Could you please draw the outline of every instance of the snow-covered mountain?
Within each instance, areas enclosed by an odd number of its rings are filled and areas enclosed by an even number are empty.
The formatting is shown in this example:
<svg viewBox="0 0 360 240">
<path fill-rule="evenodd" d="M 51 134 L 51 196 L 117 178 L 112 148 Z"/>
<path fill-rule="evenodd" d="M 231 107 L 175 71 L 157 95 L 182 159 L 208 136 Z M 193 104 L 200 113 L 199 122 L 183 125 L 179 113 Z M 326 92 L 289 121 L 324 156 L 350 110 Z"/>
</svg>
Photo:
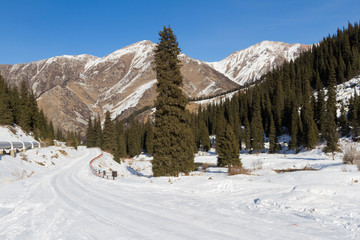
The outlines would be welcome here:
<svg viewBox="0 0 360 240">
<path fill-rule="evenodd" d="M 259 79 L 263 75 L 272 69 L 282 65 L 284 61 L 291 61 L 298 57 L 300 53 L 308 50 L 310 46 L 301 44 L 289 44 L 282 42 L 264 41 L 247 48 L 233 53 L 224 59 L 218 62 L 212 62 L 208 64 L 212 67 L 240 85 L 243 85 L 251 83 Z"/>
<path fill-rule="evenodd" d="M 26 64 L 0 65 L 0 72 L 9 83 L 19 85 L 23 79 L 33 91 L 38 99 L 39 106 L 43 109 L 48 118 L 53 120 L 55 127 L 61 127 L 66 130 L 83 130 L 87 123 L 88 117 L 99 114 L 102 118 L 106 111 L 110 111 L 113 118 L 119 116 L 123 118 L 128 116 L 135 111 L 152 104 L 156 96 L 156 75 L 153 69 L 153 51 L 156 45 L 150 41 L 141 41 L 116 51 L 102 58 L 89 55 L 69 56 L 59 56 Z M 184 78 L 183 93 L 190 98 L 219 94 L 236 88 L 255 79 L 272 68 L 280 65 L 285 60 L 293 59 L 308 47 L 299 44 L 293 45 L 276 42 L 263 42 L 246 49 L 232 54 L 218 63 L 208 63 L 194 59 L 184 54 L 179 56 L 182 66 L 181 70 Z"/>
</svg>

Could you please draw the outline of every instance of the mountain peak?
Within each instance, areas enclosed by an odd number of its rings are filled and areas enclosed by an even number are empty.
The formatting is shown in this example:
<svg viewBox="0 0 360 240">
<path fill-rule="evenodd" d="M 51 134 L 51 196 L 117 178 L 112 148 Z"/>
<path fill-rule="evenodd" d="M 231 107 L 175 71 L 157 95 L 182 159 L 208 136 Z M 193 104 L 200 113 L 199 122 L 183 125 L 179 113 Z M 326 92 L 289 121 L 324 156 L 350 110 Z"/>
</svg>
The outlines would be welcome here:
<svg viewBox="0 0 360 240">
<path fill-rule="evenodd" d="M 208 63 L 217 70 L 232 80 L 241 85 L 254 82 L 271 69 L 281 65 L 285 61 L 289 61 L 293 60 L 299 56 L 301 52 L 308 50 L 309 46 L 297 43 L 295 44 L 290 44 L 282 42 L 264 40 L 243 50 L 237 51 L 227 57 L 219 62 Z"/>
</svg>

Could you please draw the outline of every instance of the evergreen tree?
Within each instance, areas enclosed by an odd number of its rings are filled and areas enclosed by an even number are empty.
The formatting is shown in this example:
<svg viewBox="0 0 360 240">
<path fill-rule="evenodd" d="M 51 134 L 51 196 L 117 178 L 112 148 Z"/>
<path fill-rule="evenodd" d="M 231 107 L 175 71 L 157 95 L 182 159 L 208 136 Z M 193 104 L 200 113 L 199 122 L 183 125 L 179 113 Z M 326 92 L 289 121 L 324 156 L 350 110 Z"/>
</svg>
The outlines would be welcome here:
<svg viewBox="0 0 360 240">
<path fill-rule="evenodd" d="M 20 94 L 20 99 L 19 110 L 20 114 L 19 115 L 19 124 L 22 128 L 23 130 L 27 132 L 31 130 L 31 115 L 29 105 L 29 98 L 27 89 L 25 81 L 22 81 L 21 85 Z"/>
<path fill-rule="evenodd" d="M 152 155 L 153 153 L 154 144 L 153 146 L 154 139 L 154 133 L 152 124 L 150 120 L 149 118 L 145 126 L 145 149 L 147 154 Z"/>
<path fill-rule="evenodd" d="M 262 150 L 264 146 L 264 132 L 262 124 L 261 110 L 260 105 L 260 97 L 258 88 L 257 86 L 253 93 L 253 115 L 251 123 L 251 128 L 252 146 L 253 150 L 257 152 Z"/>
<path fill-rule="evenodd" d="M 130 128 L 127 131 L 127 142 L 128 154 L 132 157 L 139 155 L 141 152 L 141 139 L 140 128 L 139 124 L 132 119 Z"/>
<path fill-rule="evenodd" d="M 291 118 L 291 137 L 290 148 L 294 150 L 297 150 L 298 144 L 299 126 L 299 122 L 300 120 L 298 112 L 298 108 L 296 104 L 293 104 Z"/>
<path fill-rule="evenodd" d="M 187 99 L 183 94 L 181 88 L 183 80 L 180 71 L 180 62 L 177 57 L 180 53 L 177 40 L 171 28 L 164 27 L 163 31 L 159 32 L 160 41 L 155 50 L 155 68 L 157 76 L 157 89 L 158 95 L 155 102 L 156 111 L 155 116 L 154 143 L 154 151 L 153 170 L 154 176 L 166 176 L 164 175 L 177 176 L 181 172 L 188 173 L 194 169 L 194 163 L 193 146 L 194 140 L 192 134 L 189 115 L 186 111 Z"/>
<path fill-rule="evenodd" d="M 116 135 L 115 134 L 115 127 L 111 119 L 111 116 L 109 111 L 108 110 L 105 114 L 105 119 L 103 131 L 103 143 L 102 147 L 104 150 L 109 152 L 113 154 L 115 153 L 117 146 L 115 139 Z"/>
<path fill-rule="evenodd" d="M 12 112 L 10 107 L 10 99 L 8 89 L 8 87 L 5 81 L 0 74 L 0 124 L 6 125 L 10 125 L 12 124 L 14 120 Z"/>
<path fill-rule="evenodd" d="M 337 110 L 336 103 L 336 76 L 335 71 L 333 67 L 331 67 L 330 72 L 330 76 L 328 90 L 327 94 L 326 111 L 326 130 L 325 139 L 327 143 L 326 147 L 324 150 L 327 152 L 332 152 L 337 151 L 338 136 L 336 120 L 336 108 Z"/>
<path fill-rule="evenodd" d="M 227 123 L 224 131 L 220 133 L 217 137 L 216 146 L 216 150 L 218 154 L 218 166 L 220 167 L 224 167 L 229 166 L 227 167 L 236 166 L 242 166 L 239 156 L 240 152 L 237 140 L 236 139 L 234 131 L 231 126 L 231 125 Z"/>
<path fill-rule="evenodd" d="M 276 140 L 276 131 L 274 121 L 271 115 L 270 121 L 270 125 L 269 140 L 269 151 L 270 153 L 274 153 L 276 148 L 277 141 Z"/>
<path fill-rule="evenodd" d="M 211 146 L 208 130 L 204 121 L 200 121 L 200 127 L 199 125 L 200 131 L 200 148 L 204 151 L 206 152 L 210 150 L 210 144 Z"/>
<path fill-rule="evenodd" d="M 349 122 L 345 114 L 345 109 L 343 105 L 342 105 L 340 109 L 340 117 L 338 123 L 339 129 L 340 127 L 340 132 L 341 136 L 345 136 L 345 137 L 349 136 L 350 132 Z"/>
<path fill-rule="evenodd" d="M 102 131 L 101 122 L 100 116 L 98 116 L 95 120 L 94 125 L 94 129 L 93 129 L 95 137 L 95 147 L 97 147 L 102 148 L 103 140 L 103 135 Z"/>
<path fill-rule="evenodd" d="M 250 124 L 247 117 L 246 117 L 244 121 L 244 126 L 243 135 L 244 141 L 246 148 L 246 150 L 250 150 L 251 148 L 251 131 Z"/>
<path fill-rule="evenodd" d="M 117 147 L 114 156 L 114 160 L 118 162 L 120 162 L 120 158 L 125 157 L 126 155 L 126 143 L 124 129 L 124 125 L 123 121 L 121 121 L 117 120 L 115 124 L 116 138 Z"/>
<path fill-rule="evenodd" d="M 88 123 L 86 134 L 86 146 L 89 147 L 95 147 L 96 142 L 96 138 L 95 133 L 94 126 L 92 122 L 92 118 L 90 117 L 89 116 Z"/>
<path fill-rule="evenodd" d="M 319 133 L 316 124 L 314 120 L 314 115 L 311 103 L 310 102 L 310 84 L 308 80 L 304 80 L 303 101 L 304 99 L 303 105 L 301 111 L 301 121 L 303 125 L 302 134 L 303 139 L 302 139 L 304 146 L 308 148 L 309 149 L 313 149 L 318 141 L 318 137 Z"/>
</svg>

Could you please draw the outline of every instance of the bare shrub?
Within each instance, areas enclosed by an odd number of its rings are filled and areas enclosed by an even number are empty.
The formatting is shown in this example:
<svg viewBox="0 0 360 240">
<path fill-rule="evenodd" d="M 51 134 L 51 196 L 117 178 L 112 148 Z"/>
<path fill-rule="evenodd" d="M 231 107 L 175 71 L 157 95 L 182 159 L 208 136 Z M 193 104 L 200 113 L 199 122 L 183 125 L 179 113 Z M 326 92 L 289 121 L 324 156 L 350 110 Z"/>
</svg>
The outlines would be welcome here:
<svg viewBox="0 0 360 240">
<path fill-rule="evenodd" d="M 359 151 L 354 144 L 348 144 L 350 145 L 346 145 L 344 150 L 343 163 L 346 164 L 356 164 L 360 169 L 360 153 Z"/>
<path fill-rule="evenodd" d="M 6 127 L 15 135 L 17 134 L 17 130 L 13 127 L 11 126 Z"/>
<path fill-rule="evenodd" d="M 21 160 L 25 161 L 29 161 L 26 155 L 22 153 L 20 155 Z"/>
<path fill-rule="evenodd" d="M 68 155 L 66 151 L 59 149 L 61 150 L 58 150 L 62 155 L 66 157 Z"/>
<path fill-rule="evenodd" d="M 17 180 L 21 180 L 22 179 L 31 177 L 34 173 L 34 171 L 32 171 L 29 173 L 24 169 L 21 173 L 17 170 L 11 174 L 15 177 L 16 177 Z"/>
<path fill-rule="evenodd" d="M 262 164 L 263 166 L 263 162 L 261 160 L 257 159 L 256 161 L 252 162 L 252 166 L 254 170 L 261 170 L 263 168 Z"/>
<path fill-rule="evenodd" d="M 205 173 L 206 171 L 206 170 L 209 166 L 209 164 L 207 163 L 202 163 L 202 169 Z"/>
<path fill-rule="evenodd" d="M 229 176 L 233 175 L 244 174 L 248 175 L 252 172 L 248 169 L 246 169 L 241 166 L 231 166 L 229 167 L 228 168 L 228 174 Z"/>
<path fill-rule="evenodd" d="M 313 168 L 309 166 L 306 166 L 302 168 L 296 168 L 280 169 L 273 169 L 273 171 L 275 171 L 277 173 L 295 172 L 298 171 L 318 171 L 318 169 Z"/>
</svg>

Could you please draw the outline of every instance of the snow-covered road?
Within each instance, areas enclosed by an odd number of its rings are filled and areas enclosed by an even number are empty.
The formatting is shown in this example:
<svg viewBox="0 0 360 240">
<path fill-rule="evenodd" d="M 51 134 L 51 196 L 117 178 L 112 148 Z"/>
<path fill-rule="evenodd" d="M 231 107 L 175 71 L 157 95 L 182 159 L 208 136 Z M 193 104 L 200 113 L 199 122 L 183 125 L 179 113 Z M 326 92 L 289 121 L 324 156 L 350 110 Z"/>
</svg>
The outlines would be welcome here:
<svg viewBox="0 0 360 240">
<path fill-rule="evenodd" d="M 302 172 L 269 176 L 252 176 L 242 175 L 230 177 L 215 174 L 210 179 L 208 175 L 192 177 L 170 178 L 149 178 L 132 176 L 111 181 L 93 176 L 88 165 L 90 160 L 100 154 L 99 149 L 88 149 L 82 151 L 79 156 L 30 178 L 4 185 L 0 190 L 0 239 L 166 239 L 304 239 L 357 239 L 360 227 L 356 222 L 360 218 L 359 197 L 355 197 L 354 202 L 348 201 L 350 191 L 359 192 L 359 185 L 349 186 L 342 182 L 349 177 L 344 171 L 318 176 L 316 172 Z M 339 180 L 326 186 L 321 182 L 330 181 L 335 177 Z M 335 194 L 345 194 L 345 198 L 341 198 Z M 358 178 L 358 172 L 351 175 Z"/>
</svg>

